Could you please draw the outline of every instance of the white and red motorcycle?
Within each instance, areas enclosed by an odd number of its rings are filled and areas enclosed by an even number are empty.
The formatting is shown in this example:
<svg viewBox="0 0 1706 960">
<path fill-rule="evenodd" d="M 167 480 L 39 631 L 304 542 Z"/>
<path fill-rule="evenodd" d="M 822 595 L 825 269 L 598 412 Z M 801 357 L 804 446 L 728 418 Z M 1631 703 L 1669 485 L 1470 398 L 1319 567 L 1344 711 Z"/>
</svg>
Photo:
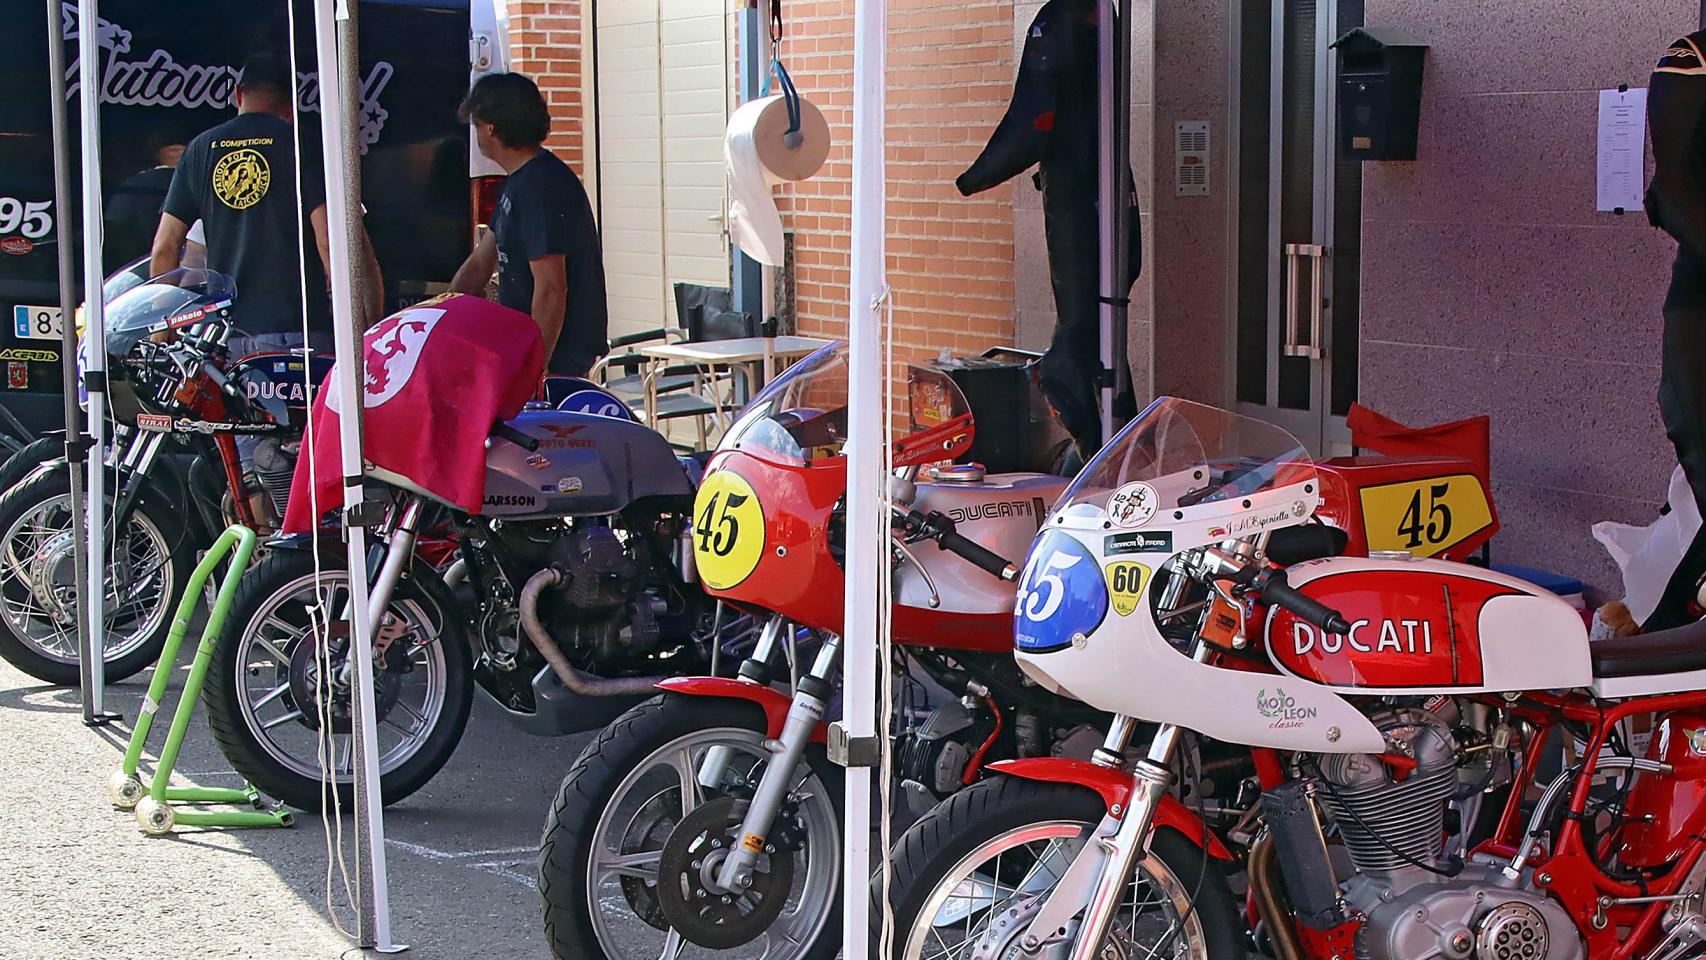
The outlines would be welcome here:
<svg viewBox="0 0 1706 960">
<path fill-rule="evenodd" d="M 1037 757 L 991 764 L 995 776 L 951 797 L 908 831 L 889 858 L 894 955 L 912 960 L 989 958 L 1234 960 L 1253 950 L 1284 960 L 1550 960 L 1682 960 L 1706 948 L 1706 624 L 1592 646 L 1577 610 L 1532 584 L 1465 564 L 1395 555 L 1326 558 L 1279 570 L 1264 554 L 1272 533 L 1307 521 L 1322 501 L 1321 477 L 1300 444 L 1277 426 L 1165 397 L 1152 405 L 1084 469 L 1034 543 L 1016 600 L 1016 649 L 1021 668 L 1038 684 L 1115 715 L 1092 761 Z M 1173 794 L 1174 766 L 1185 731 L 1251 748 L 1256 772 L 1239 797 L 1246 812 L 1223 836 Z M 1542 779 L 1543 746 L 1554 731 L 1585 745 L 1561 773 Z M 1656 732 L 1647 750 L 1631 750 L 1626 721 L 1645 715 Z M 1146 749 L 1131 749 L 1140 720 L 1159 723 Z M 1247 893 L 1235 898 L 1228 877 L 1246 871 Z M 1482 799 L 1509 786 L 1503 807 Z"/>
</svg>

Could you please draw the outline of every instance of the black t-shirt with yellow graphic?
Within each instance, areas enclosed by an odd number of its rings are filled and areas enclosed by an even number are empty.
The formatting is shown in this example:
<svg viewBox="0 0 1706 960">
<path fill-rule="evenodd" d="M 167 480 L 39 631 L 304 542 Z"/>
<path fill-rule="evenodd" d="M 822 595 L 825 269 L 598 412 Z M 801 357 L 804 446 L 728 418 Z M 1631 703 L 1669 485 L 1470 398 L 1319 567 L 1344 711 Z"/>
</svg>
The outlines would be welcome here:
<svg viewBox="0 0 1706 960">
<path fill-rule="evenodd" d="M 308 214 L 325 202 L 318 141 L 302 130 L 301 208 L 294 202 L 297 176 L 291 123 L 270 114 L 244 113 L 197 136 L 188 145 L 174 175 L 162 210 L 189 224 L 202 219 L 208 247 L 208 268 L 234 278 L 238 291 L 233 317 L 238 329 L 251 334 L 295 331 L 301 329 L 301 287 L 298 246 L 299 208 L 305 254 L 310 329 L 330 329 L 323 269 L 308 226 Z"/>
</svg>

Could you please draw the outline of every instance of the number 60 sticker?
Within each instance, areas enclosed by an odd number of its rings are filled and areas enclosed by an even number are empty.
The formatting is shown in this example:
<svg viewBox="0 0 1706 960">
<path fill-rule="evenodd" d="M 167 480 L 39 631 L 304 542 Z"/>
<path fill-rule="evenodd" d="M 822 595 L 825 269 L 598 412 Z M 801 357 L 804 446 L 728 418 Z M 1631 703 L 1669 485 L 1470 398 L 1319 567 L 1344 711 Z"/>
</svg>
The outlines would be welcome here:
<svg viewBox="0 0 1706 960">
<path fill-rule="evenodd" d="M 727 590 L 743 582 L 755 569 L 763 552 L 766 532 L 761 505 L 751 485 L 737 473 L 726 469 L 711 473 L 704 480 L 695 499 L 692 537 L 697 568 L 704 583 L 712 589 Z"/>
</svg>

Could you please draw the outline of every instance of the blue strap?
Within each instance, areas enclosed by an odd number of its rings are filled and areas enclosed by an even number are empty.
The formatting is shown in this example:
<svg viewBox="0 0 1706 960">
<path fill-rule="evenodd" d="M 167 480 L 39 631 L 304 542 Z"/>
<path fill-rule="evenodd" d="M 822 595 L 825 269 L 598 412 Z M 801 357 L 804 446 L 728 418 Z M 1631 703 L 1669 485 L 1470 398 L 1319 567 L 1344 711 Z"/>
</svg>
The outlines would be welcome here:
<svg viewBox="0 0 1706 960">
<path fill-rule="evenodd" d="M 766 73 L 760 96 L 769 96 L 771 80 L 773 75 L 777 78 L 788 113 L 789 125 L 784 138 L 790 148 L 796 147 L 801 139 L 802 120 L 801 103 L 797 90 L 789 74 L 780 59 L 773 59 L 770 71 Z"/>
</svg>

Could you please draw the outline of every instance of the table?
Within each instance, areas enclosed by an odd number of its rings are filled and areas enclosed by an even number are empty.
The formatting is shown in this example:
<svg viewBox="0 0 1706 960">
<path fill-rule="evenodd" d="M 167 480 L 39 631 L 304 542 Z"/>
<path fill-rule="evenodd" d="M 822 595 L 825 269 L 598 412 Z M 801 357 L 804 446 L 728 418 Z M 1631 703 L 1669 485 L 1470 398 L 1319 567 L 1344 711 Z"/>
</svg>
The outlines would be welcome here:
<svg viewBox="0 0 1706 960">
<path fill-rule="evenodd" d="M 779 361 L 791 361 L 815 352 L 834 341 L 812 337 L 790 335 L 786 336 L 739 338 L 709 341 L 664 343 L 637 345 L 635 350 L 649 360 L 646 376 L 646 420 L 653 428 L 657 427 L 656 367 L 663 362 L 688 363 L 707 368 L 743 365 L 751 369 L 754 392 L 776 376 Z M 722 420 L 722 404 L 718 402 L 718 421 Z"/>
</svg>

